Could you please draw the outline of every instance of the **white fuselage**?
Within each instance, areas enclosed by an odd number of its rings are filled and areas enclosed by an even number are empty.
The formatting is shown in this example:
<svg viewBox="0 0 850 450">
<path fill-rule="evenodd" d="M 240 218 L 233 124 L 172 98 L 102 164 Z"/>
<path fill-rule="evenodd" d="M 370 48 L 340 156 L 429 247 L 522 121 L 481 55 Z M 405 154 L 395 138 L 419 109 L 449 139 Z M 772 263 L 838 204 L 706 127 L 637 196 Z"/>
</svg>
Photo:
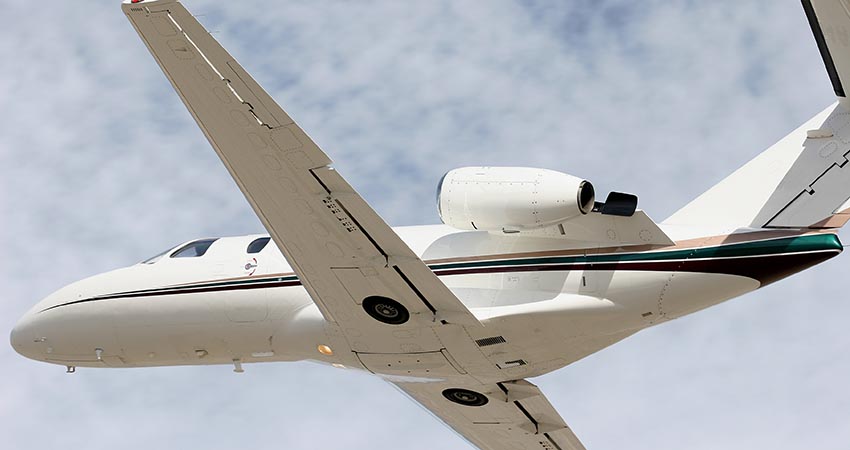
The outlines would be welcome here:
<svg viewBox="0 0 850 450">
<path fill-rule="evenodd" d="M 273 242 L 257 254 L 247 254 L 247 246 L 261 235 L 217 239 L 202 257 L 172 258 L 167 255 L 152 263 L 142 263 L 95 276 L 64 287 L 37 304 L 19 323 L 11 337 L 17 351 L 31 358 L 67 366 L 128 367 L 275 361 L 311 360 L 381 373 L 363 364 L 325 320 Z M 481 352 L 513 378 L 535 376 L 563 367 L 649 326 L 687 314 L 759 288 L 761 282 L 748 276 L 675 270 L 680 259 L 668 249 L 617 250 L 575 249 L 575 243 L 563 238 L 524 237 L 478 232 L 461 232 L 445 226 L 400 227 L 395 230 L 485 326 L 488 336 L 500 336 L 509 343 L 490 353 L 484 344 Z M 667 267 L 630 269 L 630 261 L 619 261 L 613 269 L 593 257 L 600 254 L 665 255 Z M 697 246 L 677 244 L 678 252 L 688 255 Z M 324 354 L 316 349 L 326 344 L 333 354 Z M 829 252 L 839 253 L 832 243 Z"/>
</svg>

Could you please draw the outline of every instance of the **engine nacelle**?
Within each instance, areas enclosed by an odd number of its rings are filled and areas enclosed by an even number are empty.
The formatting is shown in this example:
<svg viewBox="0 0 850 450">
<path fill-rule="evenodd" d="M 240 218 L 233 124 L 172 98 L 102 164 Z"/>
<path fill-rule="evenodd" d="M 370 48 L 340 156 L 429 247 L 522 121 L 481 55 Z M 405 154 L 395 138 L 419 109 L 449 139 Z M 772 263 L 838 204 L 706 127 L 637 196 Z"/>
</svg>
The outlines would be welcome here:
<svg viewBox="0 0 850 450">
<path fill-rule="evenodd" d="M 467 167 L 449 171 L 441 180 L 437 188 L 438 194 L 437 200 L 440 217 L 445 224 L 464 230 L 511 231 L 533 230 L 559 223 L 588 213 L 593 209 L 595 198 L 594 188 L 590 182 L 567 174 L 544 169 L 513 167 Z"/>
</svg>

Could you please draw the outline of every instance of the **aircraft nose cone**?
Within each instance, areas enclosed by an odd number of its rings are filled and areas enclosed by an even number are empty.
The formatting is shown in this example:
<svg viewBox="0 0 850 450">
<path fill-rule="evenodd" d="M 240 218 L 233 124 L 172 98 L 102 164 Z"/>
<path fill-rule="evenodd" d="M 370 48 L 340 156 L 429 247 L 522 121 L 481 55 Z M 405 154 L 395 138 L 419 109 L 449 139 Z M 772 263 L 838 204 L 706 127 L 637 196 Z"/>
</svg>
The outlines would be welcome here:
<svg viewBox="0 0 850 450">
<path fill-rule="evenodd" d="M 10 334 L 10 343 L 14 350 L 23 356 L 32 359 L 39 359 L 40 351 L 39 341 L 40 337 L 36 336 L 35 324 L 33 318 L 28 314 L 19 321 L 12 330 Z"/>
</svg>

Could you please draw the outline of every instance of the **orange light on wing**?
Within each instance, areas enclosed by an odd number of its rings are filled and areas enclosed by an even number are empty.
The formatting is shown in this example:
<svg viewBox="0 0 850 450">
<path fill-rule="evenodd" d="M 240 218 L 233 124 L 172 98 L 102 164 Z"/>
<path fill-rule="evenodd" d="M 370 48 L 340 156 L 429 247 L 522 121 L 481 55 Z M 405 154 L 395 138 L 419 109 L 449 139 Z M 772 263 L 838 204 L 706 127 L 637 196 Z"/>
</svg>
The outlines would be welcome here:
<svg viewBox="0 0 850 450">
<path fill-rule="evenodd" d="M 323 345 L 318 345 L 317 349 L 322 355 L 329 356 L 333 356 L 333 352 L 331 348 L 329 346 L 322 344 Z"/>
</svg>

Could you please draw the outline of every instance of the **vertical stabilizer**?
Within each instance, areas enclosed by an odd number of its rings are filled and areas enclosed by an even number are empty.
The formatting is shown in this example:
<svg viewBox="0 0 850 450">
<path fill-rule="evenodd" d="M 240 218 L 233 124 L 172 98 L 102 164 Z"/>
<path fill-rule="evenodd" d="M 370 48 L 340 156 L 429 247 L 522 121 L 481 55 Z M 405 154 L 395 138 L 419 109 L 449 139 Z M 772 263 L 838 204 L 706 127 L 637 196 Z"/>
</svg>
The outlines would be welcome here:
<svg viewBox="0 0 850 450">
<path fill-rule="evenodd" d="M 802 0 L 803 6 L 838 101 L 820 113 L 705 193 L 668 218 L 664 223 L 677 225 L 735 228 L 833 228 L 843 226 L 850 218 L 850 163 L 850 101 L 846 97 L 845 91 L 850 89 L 850 0 Z"/>
</svg>

